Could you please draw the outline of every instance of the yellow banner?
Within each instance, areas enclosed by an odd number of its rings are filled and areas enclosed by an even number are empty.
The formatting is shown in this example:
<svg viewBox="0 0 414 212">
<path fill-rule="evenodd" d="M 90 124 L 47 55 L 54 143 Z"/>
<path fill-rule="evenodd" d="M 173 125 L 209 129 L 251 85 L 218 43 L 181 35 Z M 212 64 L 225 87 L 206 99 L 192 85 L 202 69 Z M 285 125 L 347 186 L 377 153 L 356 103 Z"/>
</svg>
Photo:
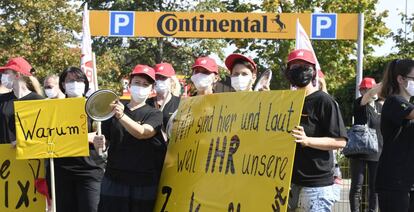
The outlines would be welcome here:
<svg viewBox="0 0 414 212">
<path fill-rule="evenodd" d="M 17 159 L 52 158 L 84 156 L 89 156 L 89 148 L 87 135 L 88 131 L 87 122 L 87 116 L 85 113 L 85 98 L 68 98 L 66 99 L 38 100 L 28 101 L 17 101 L 14 103 L 15 111 L 16 136 L 17 142 Z"/>
<path fill-rule="evenodd" d="M 169 144 L 159 187 L 155 211 L 286 211 L 294 158 L 295 144 L 294 139 L 290 133 L 293 127 L 299 124 L 304 98 L 304 91 L 270 91 L 268 92 L 247 92 L 225 93 L 188 98 L 183 100 L 180 104 L 175 122 L 173 126 L 173 134 Z"/>
<path fill-rule="evenodd" d="M 23 160 L 16 160 L 16 153 L 15 149 L 12 149 L 10 144 L 1 144 L 0 147 L 0 211 L 5 212 L 20 211 L 24 212 L 45 211 L 46 205 L 46 198 L 38 192 L 35 187 L 35 179 L 44 178 L 44 161 L 39 159 Z"/>
<path fill-rule="evenodd" d="M 296 20 L 299 19 L 301 24 L 310 36 L 311 39 L 336 39 L 357 40 L 358 18 L 358 14 L 337 14 L 323 13 L 319 14 L 305 13 L 216 13 L 190 12 L 145 12 L 123 11 L 91 11 L 90 13 L 90 27 L 92 36 L 144 37 L 166 37 L 189 38 L 248 38 L 271 39 L 295 39 L 296 29 Z"/>
</svg>

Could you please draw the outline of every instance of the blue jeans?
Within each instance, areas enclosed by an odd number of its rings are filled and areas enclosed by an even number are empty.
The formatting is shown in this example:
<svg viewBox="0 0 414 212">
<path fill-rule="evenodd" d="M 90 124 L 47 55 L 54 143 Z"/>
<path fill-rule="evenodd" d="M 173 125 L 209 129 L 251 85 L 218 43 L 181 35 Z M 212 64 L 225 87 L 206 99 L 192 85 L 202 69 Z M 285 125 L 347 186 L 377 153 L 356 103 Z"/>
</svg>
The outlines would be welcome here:
<svg viewBox="0 0 414 212">
<path fill-rule="evenodd" d="M 333 205 L 336 199 L 334 189 L 334 185 L 327 186 L 321 187 L 303 187 L 293 184 L 291 186 L 291 191 L 289 200 L 289 204 L 288 211 L 302 212 L 330 212 Z"/>
</svg>

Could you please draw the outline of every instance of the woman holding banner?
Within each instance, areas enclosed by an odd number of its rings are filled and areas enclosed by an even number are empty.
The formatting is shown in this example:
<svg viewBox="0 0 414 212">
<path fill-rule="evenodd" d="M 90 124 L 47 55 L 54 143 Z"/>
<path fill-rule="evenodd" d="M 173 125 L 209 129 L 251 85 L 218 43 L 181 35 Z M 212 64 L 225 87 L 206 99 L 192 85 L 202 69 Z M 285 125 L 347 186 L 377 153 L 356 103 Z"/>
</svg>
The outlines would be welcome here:
<svg viewBox="0 0 414 212">
<path fill-rule="evenodd" d="M 101 181 L 103 176 L 104 162 L 95 149 L 91 138 L 89 144 L 89 157 L 76 157 L 58 158 L 54 159 L 55 163 L 55 177 L 56 199 L 56 207 L 58 212 L 71 212 L 75 211 L 82 212 L 93 212 L 97 210 L 99 199 Z M 67 98 L 83 98 L 89 87 L 89 82 L 84 72 L 80 69 L 76 67 L 69 67 L 62 72 L 59 77 L 59 88 L 65 93 Z M 88 132 L 92 132 L 92 122 L 88 120 Z"/>
<path fill-rule="evenodd" d="M 191 77 L 191 81 L 193 82 L 195 86 L 197 91 L 196 95 L 206 95 L 214 93 L 213 89 L 214 85 L 218 80 L 218 67 L 214 59 L 213 59 L 209 57 L 200 57 L 195 60 L 195 62 L 192 66 L 193 73 Z"/>
<path fill-rule="evenodd" d="M 380 96 L 386 99 L 382 108 L 381 117 L 381 131 L 383 138 L 383 148 L 382 153 L 379 159 L 376 180 L 376 190 L 378 194 L 379 207 L 381 212 L 405 211 L 414 211 L 414 193 L 413 189 L 414 181 L 414 171 L 413 167 L 414 161 L 414 145 L 413 141 L 414 135 L 414 105 L 409 101 L 414 95 L 414 60 L 410 59 L 395 59 L 389 63 L 383 77 Z"/>
<path fill-rule="evenodd" d="M 331 150 L 342 148 L 346 145 L 347 136 L 346 131 L 339 108 L 331 96 L 316 87 L 316 75 L 315 60 L 313 54 L 309 50 L 299 49 L 291 52 L 288 57 L 288 65 L 285 74 L 290 83 L 298 89 L 305 89 L 305 99 L 300 122 L 300 126 L 295 127 L 292 131 L 292 135 L 295 139 L 297 145 L 295 154 L 291 188 L 291 196 L 289 199 L 289 210 L 293 211 L 297 209 L 310 212 L 323 211 L 330 211 L 336 199 L 333 186 L 334 180 L 332 169 L 333 165 L 333 154 Z"/>
<path fill-rule="evenodd" d="M 30 64 L 22 57 L 17 57 L 15 58 L 11 58 L 5 66 L 0 67 L 1 77 L 1 85 L 8 89 L 12 90 L 12 92 L 3 94 L 1 95 L 0 110 L 0 143 L 12 143 L 14 146 L 16 141 L 15 128 L 14 101 L 17 101 L 43 99 L 41 90 L 40 85 L 38 81 L 31 73 L 35 71 Z"/>
<path fill-rule="evenodd" d="M 110 212 L 117 211 L 121 212 L 138 211 L 152 211 L 154 206 L 158 184 L 166 151 L 166 144 L 163 139 L 161 134 L 162 118 L 162 112 L 146 104 L 147 99 L 153 90 L 154 83 L 156 78 L 154 69 L 145 65 L 137 65 L 130 75 L 130 86 L 131 98 L 130 102 L 125 105 L 118 101 L 111 105 L 115 114 L 113 118 L 103 123 L 102 128 L 103 136 L 95 136 L 94 141 L 97 146 L 103 146 L 102 144 L 107 138 L 109 144 L 107 165 L 104 178 L 101 187 L 101 196 L 99 204 L 99 212 Z"/>
</svg>

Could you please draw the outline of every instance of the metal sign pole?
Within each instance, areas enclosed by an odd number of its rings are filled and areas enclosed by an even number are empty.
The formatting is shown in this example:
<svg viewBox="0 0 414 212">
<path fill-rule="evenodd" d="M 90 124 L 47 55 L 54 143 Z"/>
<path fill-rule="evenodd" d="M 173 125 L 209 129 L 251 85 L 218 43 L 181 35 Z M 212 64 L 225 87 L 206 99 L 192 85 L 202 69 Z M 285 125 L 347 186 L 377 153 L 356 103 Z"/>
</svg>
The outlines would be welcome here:
<svg viewBox="0 0 414 212">
<path fill-rule="evenodd" d="M 358 16 L 358 29 L 357 48 L 357 62 L 356 79 L 355 96 L 357 99 L 360 95 L 359 90 L 359 85 L 362 80 L 363 76 L 363 49 L 364 29 L 364 15 L 363 13 L 359 13 Z"/>
</svg>

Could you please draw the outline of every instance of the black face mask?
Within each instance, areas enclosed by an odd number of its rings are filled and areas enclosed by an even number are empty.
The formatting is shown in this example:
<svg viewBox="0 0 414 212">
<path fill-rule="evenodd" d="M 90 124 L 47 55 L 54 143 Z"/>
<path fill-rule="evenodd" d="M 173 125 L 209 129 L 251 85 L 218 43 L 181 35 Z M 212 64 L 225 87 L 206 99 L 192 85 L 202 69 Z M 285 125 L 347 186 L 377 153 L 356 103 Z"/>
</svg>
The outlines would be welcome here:
<svg viewBox="0 0 414 212">
<path fill-rule="evenodd" d="M 293 86 L 300 87 L 304 87 L 308 85 L 314 78 L 315 77 L 314 70 L 310 67 L 305 66 L 302 66 L 292 69 L 286 71 L 286 76 L 289 81 Z"/>
</svg>

